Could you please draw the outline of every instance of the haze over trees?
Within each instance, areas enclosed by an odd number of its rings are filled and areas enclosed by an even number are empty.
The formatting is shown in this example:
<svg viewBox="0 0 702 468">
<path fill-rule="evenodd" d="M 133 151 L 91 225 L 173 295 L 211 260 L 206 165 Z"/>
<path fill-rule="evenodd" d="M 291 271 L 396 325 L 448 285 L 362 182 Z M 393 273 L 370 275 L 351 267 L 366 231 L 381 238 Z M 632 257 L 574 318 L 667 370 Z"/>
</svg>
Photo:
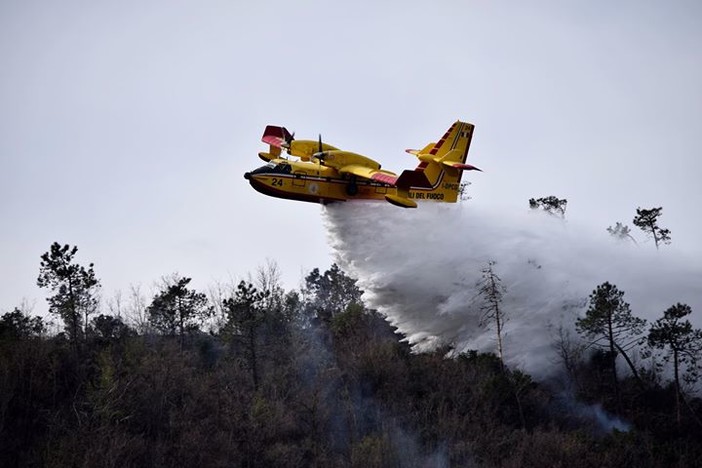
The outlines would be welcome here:
<svg viewBox="0 0 702 468">
<path fill-rule="evenodd" d="M 610 226 L 607 228 L 607 232 L 616 239 L 621 240 L 630 240 L 636 244 L 635 238 L 631 235 L 631 231 L 629 227 L 617 221 L 614 227 Z"/>
<path fill-rule="evenodd" d="M 359 286 L 337 265 L 310 272 L 300 290 L 284 291 L 271 264 L 248 281 L 220 288 L 209 297 L 191 287 L 190 278 L 173 275 L 149 301 L 135 289 L 123 305 L 117 298 L 106 311 L 94 295 L 99 283 L 93 272 L 74 263 L 75 248 L 55 244 L 39 266 L 50 292 L 48 300 L 65 331 L 49 335 L 43 321 L 18 308 L 0 315 L 0 466 L 243 466 L 417 467 L 424 466 L 656 466 L 695 466 L 702 457 L 702 401 L 694 396 L 676 401 L 687 375 L 696 368 L 700 333 L 687 326 L 688 307 L 678 303 L 650 328 L 647 341 L 634 340 L 641 326 L 616 286 L 604 282 L 591 294 L 589 310 L 577 325 L 611 357 L 603 366 L 602 353 L 572 354 L 569 364 L 577 401 L 563 399 L 561 390 L 508 366 L 496 354 L 454 350 L 449 344 L 426 353 L 414 353 L 403 336 L 378 313 L 364 306 Z M 618 377 L 611 364 L 616 357 L 640 350 L 648 343 L 671 359 L 665 363 L 677 368 L 671 386 L 657 369 L 644 370 L 631 358 L 632 369 Z M 499 278 L 492 262 L 483 270 L 487 312 L 505 318 Z M 625 419 L 631 427 L 624 433 L 600 422 L 608 417 Z M 77 290 L 92 301 L 75 300 Z M 79 339 L 81 353 L 73 352 Z"/>
<path fill-rule="evenodd" d="M 558 197 L 551 195 L 552 196 L 542 197 L 537 199 L 533 198 L 529 199 L 529 207 L 534 210 L 541 208 L 546 212 L 553 215 L 559 215 L 564 218 L 567 205 L 567 199 L 559 199 Z"/>
</svg>

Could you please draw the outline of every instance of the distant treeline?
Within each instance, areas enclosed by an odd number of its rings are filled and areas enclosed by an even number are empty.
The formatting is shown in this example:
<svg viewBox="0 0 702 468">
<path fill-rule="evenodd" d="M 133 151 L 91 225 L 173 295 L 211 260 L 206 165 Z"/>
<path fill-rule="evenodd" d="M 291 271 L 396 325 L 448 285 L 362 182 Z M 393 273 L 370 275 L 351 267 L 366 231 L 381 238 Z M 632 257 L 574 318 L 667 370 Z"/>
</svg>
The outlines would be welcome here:
<svg viewBox="0 0 702 468">
<path fill-rule="evenodd" d="M 221 286 L 205 293 L 190 288 L 190 278 L 172 275 L 149 301 L 137 295 L 125 304 L 114 300 L 106 311 L 97 299 L 100 283 L 91 264 L 86 268 L 75 262 L 76 247 L 55 244 L 42 256 L 37 284 L 50 292 L 49 311 L 62 322 L 63 332 L 48 334 L 43 320 L 17 308 L 0 318 L 0 466 L 54 466 L 149 467 L 153 466 L 344 467 L 504 466 L 509 467 L 698 466 L 702 457 L 702 401 L 683 393 L 684 380 L 665 382 L 656 368 L 639 369 L 618 377 L 615 360 L 630 348 L 624 342 L 587 348 L 563 332 L 557 341 L 564 377 L 553 382 L 536 382 L 527 374 L 504 366 L 498 355 L 456 351 L 449 346 L 425 353 L 414 353 L 401 335 L 378 313 L 364 306 L 357 283 L 334 264 L 328 271 L 312 270 L 299 290 L 283 291 L 275 263 L 262 268 L 250 279 L 232 287 Z M 605 342 L 599 339 L 599 295 L 623 309 L 616 287 L 602 285 L 591 295 L 589 312 L 577 322 L 586 344 Z M 607 416 L 625 421 L 614 426 L 601 423 Z"/>
</svg>

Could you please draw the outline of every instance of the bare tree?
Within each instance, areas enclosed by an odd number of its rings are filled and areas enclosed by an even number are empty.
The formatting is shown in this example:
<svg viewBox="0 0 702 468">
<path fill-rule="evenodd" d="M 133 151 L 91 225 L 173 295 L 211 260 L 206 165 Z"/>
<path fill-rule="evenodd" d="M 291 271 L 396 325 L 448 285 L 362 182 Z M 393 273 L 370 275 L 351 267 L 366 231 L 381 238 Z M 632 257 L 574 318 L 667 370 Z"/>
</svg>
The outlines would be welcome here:
<svg viewBox="0 0 702 468">
<path fill-rule="evenodd" d="M 459 185 L 459 190 L 458 188 L 459 195 L 459 199 L 462 201 L 466 201 L 471 199 L 472 198 L 468 193 L 468 187 L 473 183 L 469 182 L 461 182 Z"/>
<path fill-rule="evenodd" d="M 265 265 L 259 266 L 256 272 L 256 276 L 253 284 L 255 285 L 258 290 L 266 294 L 265 301 L 263 307 L 269 311 L 280 310 L 283 305 L 284 296 L 285 292 L 281 284 L 281 275 L 280 270 L 275 260 L 267 259 Z"/>
<path fill-rule="evenodd" d="M 126 320 L 135 329 L 138 334 L 146 334 L 151 330 L 147 308 L 147 300 L 145 296 L 141 291 L 141 286 L 132 284 L 129 289 L 127 302 L 123 309 Z"/>
<path fill-rule="evenodd" d="M 571 382 L 578 386 L 578 376 L 577 369 L 581 364 L 585 347 L 582 343 L 575 340 L 570 331 L 561 324 L 557 330 L 557 335 L 554 339 L 552 346 L 558 356 L 558 360 L 562 363 Z"/>
<path fill-rule="evenodd" d="M 122 318 L 123 308 L 122 293 L 120 289 L 114 292 L 112 297 L 107 299 L 107 307 L 109 311 L 112 316 Z"/>
<path fill-rule="evenodd" d="M 503 328 L 507 318 L 504 310 L 502 306 L 502 302 L 506 289 L 502 284 L 501 279 L 494 271 L 495 261 L 489 261 L 486 267 L 481 270 L 482 278 L 478 284 L 478 295 L 482 298 L 483 302 L 480 308 L 482 313 L 480 321 L 480 326 L 487 327 L 494 324 L 496 335 L 498 352 L 498 356 L 503 367 L 504 365 L 503 340 Z"/>
<path fill-rule="evenodd" d="M 226 325 L 228 318 L 228 314 L 223 305 L 223 301 L 228 298 L 233 296 L 236 289 L 233 283 L 224 283 L 218 281 L 207 287 L 207 295 L 210 303 L 213 307 L 213 321 L 212 325 L 215 330 L 222 330 Z"/>
</svg>

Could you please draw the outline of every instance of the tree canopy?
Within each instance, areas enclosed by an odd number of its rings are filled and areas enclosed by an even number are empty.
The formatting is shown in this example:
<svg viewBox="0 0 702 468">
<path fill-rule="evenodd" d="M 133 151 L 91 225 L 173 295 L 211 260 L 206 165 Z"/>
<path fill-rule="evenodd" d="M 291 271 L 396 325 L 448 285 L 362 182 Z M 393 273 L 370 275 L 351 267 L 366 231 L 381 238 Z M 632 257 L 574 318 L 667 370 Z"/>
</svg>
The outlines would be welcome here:
<svg viewBox="0 0 702 468">
<path fill-rule="evenodd" d="M 564 218 L 567 205 L 567 199 L 559 199 L 558 197 L 551 195 L 552 196 L 542 197 L 537 199 L 533 198 L 529 199 L 529 205 L 531 209 L 536 209 L 541 208 L 545 211 L 550 214 L 557 214 Z"/>
<path fill-rule="evenodd" d="M 327 316 L 324 318 L 331 318 L 332 316 L 342 312 L 351 304 L 355 303 L 360 305 L 362 292 L 355 283 L 358 281 L 345 274 L 335 262 L 328 270 L 321 274 L 318 268 L 313 269 L 305 279 L 305 292 L 308 298 L 308 303 L 310 307 L 314 309 L 319 316 Z"/>
<path fill-rule="evenodd" d="M 182 338 L 185 334 L 199 330 L 203 324 L 213 313 L 213 308 L 209 303 L 205 294 L 188 288 L 191 278 L 176 276 L 167 281 L 160 293 L 156 294 L 147 309 L 150 322 L 160 332 L 170 335 L 178 335 Z"/>
<path fill-rule="evenodd" d="M 21 339 L 41 336 L 45 331 L 45 325 L 43 319 L 37 316 L 33 317 L 26 314 L 17 307 L 13 311 L 4 313 L 0 319 L 0 339 L 5 338 Z"/>
</svg>

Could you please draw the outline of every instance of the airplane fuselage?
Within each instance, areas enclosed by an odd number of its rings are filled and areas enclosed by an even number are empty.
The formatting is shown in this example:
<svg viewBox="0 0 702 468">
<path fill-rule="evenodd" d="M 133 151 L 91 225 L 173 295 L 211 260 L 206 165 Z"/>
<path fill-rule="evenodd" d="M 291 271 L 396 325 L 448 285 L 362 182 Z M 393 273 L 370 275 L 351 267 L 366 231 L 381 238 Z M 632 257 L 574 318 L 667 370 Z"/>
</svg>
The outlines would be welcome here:
<svg viewBox="0 0 702 468">
<path fill-rule="evenodd" d="M 456 120 L 438 141 L 427 144 L 420 150 L 405 150 L 418 158 L 418 165 L 413 169 L 404 169 L 400 175 L 382 168 L 380 163 L 366 156 L 340 149 L 318 140 L 295 140 L 293 135 L 284 128 L 271 125 L 267 126 L 261 140 L 269 145 L 269 150 L 258 154 L 267 164 L 244 175 L 254 189 L 266 195 L 280 198 L 319 203 L 356 200 L 384 200 L 394 205 L 405 208 L 416 208 L 419 201 L 456 202 L 461 191 L 461 178 L 464 170 L 480 170 L 466 162 L 474 125 Z M 283 156 L 283 151 L 290 155 L 293 159 Z"/>
<path fill-rule="evenodd" d="M 397 188 L 392 185 L 348 175 L 339 176 L 337 170 L 314 162 L 290 161 L 283 159 L 274 159 L 267 164 L 244 175 L 254 189 L 266 195 L 280 198 L 319 203 L 353 200 L 385 200 L 386 195 L 397 195 Z M 416 200 L 447 201 L 452 192 L 458 189 L 458 184 L 445 183 L 442 176 L 431 188 L 410 188 L 408 198 Z"/>
</svg>

